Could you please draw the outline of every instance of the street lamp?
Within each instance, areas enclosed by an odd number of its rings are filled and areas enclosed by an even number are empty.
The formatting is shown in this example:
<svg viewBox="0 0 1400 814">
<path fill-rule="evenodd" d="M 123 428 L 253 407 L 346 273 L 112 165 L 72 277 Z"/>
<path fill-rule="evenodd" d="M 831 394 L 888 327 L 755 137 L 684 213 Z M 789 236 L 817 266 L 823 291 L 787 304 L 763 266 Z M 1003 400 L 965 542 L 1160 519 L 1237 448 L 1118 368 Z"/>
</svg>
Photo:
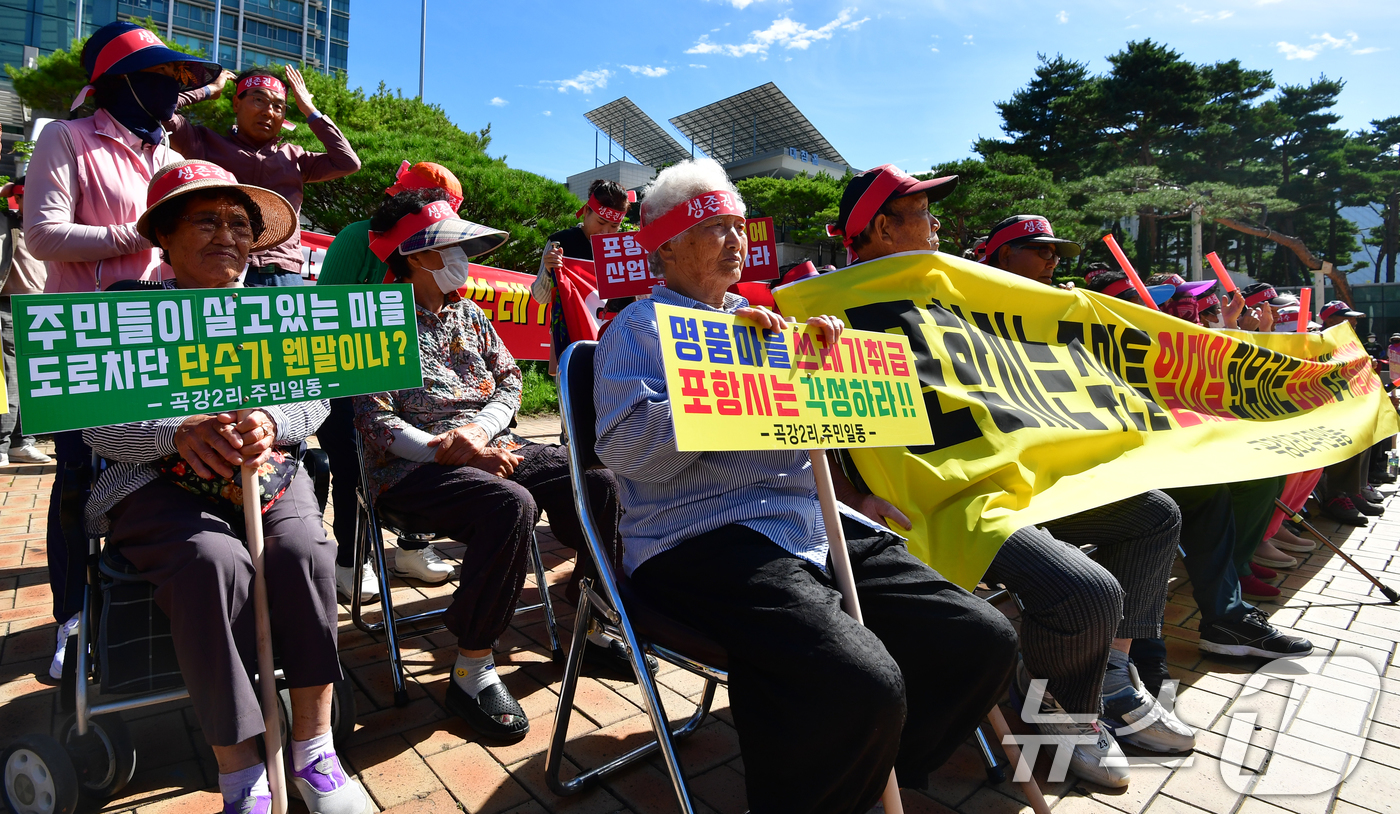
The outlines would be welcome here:
<svg viewBox="0 0 1400 814">
<path fill-rule="evenodd" d="M 422 0 L 421 23 L 420 58 L 420 71 L 419 98 L 421 102 L 424 97 L 424 83 L 426 59 L 426 28 L 427 0 Z"/>
</svg>

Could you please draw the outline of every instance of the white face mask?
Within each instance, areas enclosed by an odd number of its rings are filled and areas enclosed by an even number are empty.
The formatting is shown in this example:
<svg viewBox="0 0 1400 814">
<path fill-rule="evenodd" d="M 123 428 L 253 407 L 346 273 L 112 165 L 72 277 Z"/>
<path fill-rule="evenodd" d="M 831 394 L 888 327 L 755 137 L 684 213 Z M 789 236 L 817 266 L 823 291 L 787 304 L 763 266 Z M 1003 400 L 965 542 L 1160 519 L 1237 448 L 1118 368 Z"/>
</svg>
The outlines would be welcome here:
<svg viewBox="0 0 1400 814">
<path fill-rule="evenodd" d="M 1219 329 L 1223 328 L 1223 320 L 1213 320 L 1207 319 L 1202 321 L 1206 327 L 1213 329 Z"/>
<path fill-rule="evenodd" d="M 470 274 L 469 261 L 460 245 L 454 245 L 440 251 L 439 254 L 443 262 L 443 268 L 431 272 L 441 291 L 446 295 L 459 289 L 467 283 Z"/>
</svg>

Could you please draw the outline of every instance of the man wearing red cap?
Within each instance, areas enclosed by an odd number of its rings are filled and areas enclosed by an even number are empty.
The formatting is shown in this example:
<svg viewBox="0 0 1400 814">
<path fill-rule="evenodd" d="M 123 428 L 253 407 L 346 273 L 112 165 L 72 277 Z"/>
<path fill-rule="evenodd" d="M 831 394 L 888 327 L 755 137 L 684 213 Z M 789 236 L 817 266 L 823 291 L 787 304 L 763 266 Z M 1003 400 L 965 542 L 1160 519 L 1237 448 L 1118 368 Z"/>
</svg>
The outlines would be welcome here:
<svg viewBox="0 0 1400 814">
<path fill-rule="evenodd" d="M 1188 751 L 1194 746 L 1194 735 L 1131 676 L 1128 651 L 1133 639 L 1160 637 L 1169 574 L 1176 553 L 1181 517 L 1174 503 L 1156 491 L 1039 526 L 1019 529 L 1002 544 L 988 571 L 987 580 L 1004 583 L 1024 604 L 1021 638 L 1022 658 L 1011 686 L 1019 709 L 1030 695 L 1032 679 L 1046 679 L 1038 712 L 1074 722 L 1036 722 L 1043 734 L 1064 738 L 1074 749 L 1069 768 L 1074 774 L 1109 788 L 1128 785 L 1127 760 L 1101 716 L 1131 743 L 1158 752 Z M 937 250 L 928 199 L 953 188 L 955 176 L 918 183 L 888 165 L 855 176 L 842 197 L 837 224 L 828 231 L 840 235 L 861 262 L 900 253 Z M 1079 245 L 1056 237 L 1046 218 L 1023 214 L 998 223 L 986 241 L 982 263 L 1049 285 L 1060 256 L 1077 256 Z M 899 508 L 853 484 L 838 470 L 835 475 L 838 498 L 876 520 L 909 528 L 911 524 Z M 1097 544 L 1099 561 L 1090 560 L 1077 546 Z"/>
<path fill-rule="evenodd" d="M 287 83 L 263 68 L 250 68 L 235 77 L 226 70 L 215 83 L 180 95 L 181 108 L 219 96 L 227 80 L 236 79 L 235 97 L 231 100 L 237 123 L 226 135 L 190 123 L 184 116 L 176 114 L 166 122 L 173 144 L 185 157 L 210 161 L 232 172 L 241 182 L 258 184 L 275 191 L 291 202 L 299 214 L 305 183 L 329 181 L 352 174 L 360 169 L 360 161 L 347 139 L 331 120 L 316 109 L 302 77 L 293 65 L 285 68 Z M 243 284 L 251 286 L 278 286 L 301 285 L 302 254 L 299 234 L 283 244 L 251 256 Z M 311 153 L 300 146 L 280 141 L 286 121 L 288 87 L 311 130 L 326 148 L 324 153 Z"/>
</svg>

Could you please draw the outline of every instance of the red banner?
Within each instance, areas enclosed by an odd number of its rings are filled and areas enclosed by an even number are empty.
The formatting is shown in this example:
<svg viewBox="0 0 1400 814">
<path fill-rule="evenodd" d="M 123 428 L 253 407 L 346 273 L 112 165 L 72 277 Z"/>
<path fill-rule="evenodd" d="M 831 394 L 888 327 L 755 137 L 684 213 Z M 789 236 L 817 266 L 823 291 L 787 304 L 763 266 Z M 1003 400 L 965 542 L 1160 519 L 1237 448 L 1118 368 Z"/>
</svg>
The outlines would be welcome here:
<svg viewBox="0 0 1400 814">
<path fill-rule="evenodd" d="M 776 238 L 772 217 L 750 218 L 746 224 L 749 250 L 745 262 L 745 267 L 740 279 L 744 281 L 773 280 L 780 276 L 776 250 Z"/>
<path fill-rule="evenodd" d="M 518 360 L 548 360 L 550 352 L 550 320 L 549 307 L 540 305 L 532 300 L 529 291 L 534 276 L 472 263 L 467 285 L 458 290 L 459 295 L 474 301 L 483 310 L 511 354 Z"/>
<path fill-rule="evenodd" d="M 660 279 L 651 275 L 646 251 L 635 239 L 637 232 L 616 233 L 595 235 L 591 238 L 598 295 L 603 299 L 649 294 L 653 285 L 662 284 Z"/>
</svg>

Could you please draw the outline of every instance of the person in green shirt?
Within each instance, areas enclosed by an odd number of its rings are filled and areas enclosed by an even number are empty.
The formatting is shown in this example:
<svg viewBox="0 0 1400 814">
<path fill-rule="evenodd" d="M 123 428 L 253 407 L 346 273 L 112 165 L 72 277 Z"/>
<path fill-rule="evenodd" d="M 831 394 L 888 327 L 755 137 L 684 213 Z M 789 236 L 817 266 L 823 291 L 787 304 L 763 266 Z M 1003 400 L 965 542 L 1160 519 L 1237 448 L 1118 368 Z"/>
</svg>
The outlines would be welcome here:
<svg viewBox="0 0 1400 814">
<path fill-rule="evenodd" d="M 318 442 L 329 458 L 332 478 L 333 532 L 337 542 L 336 583 L 339 595 L 349 602 L 357 585 L 364 603 L 377 601 L 378 586 L 369 562 L 356 575 L 354 567 L 354 550 L 357 510 L 355 491 L 359 485 L 359 465 L 353 435 L 353 409 L 348 398 L 330 399 L 331 412 L 316 434 Z M 389 267 L 369 249 L 370 219 L 349 224 L 337 234 L 327 252 L 316 285 L 378 284 L 384 281 Z M 450 170 L 436 163 L 422 162 L 412 165 L 404 161 L 393 184 L 384 191 L 390 197 L 404 190 L 434 188 L 444 190 L 454 211 L 461 207 L 463 196 L 460 182 Z M 433 583 L 442 581 L 450 576 L 452 569 L 447 563 L 423 560 L 411 573 L 401 574 Z"/>
</svg>

